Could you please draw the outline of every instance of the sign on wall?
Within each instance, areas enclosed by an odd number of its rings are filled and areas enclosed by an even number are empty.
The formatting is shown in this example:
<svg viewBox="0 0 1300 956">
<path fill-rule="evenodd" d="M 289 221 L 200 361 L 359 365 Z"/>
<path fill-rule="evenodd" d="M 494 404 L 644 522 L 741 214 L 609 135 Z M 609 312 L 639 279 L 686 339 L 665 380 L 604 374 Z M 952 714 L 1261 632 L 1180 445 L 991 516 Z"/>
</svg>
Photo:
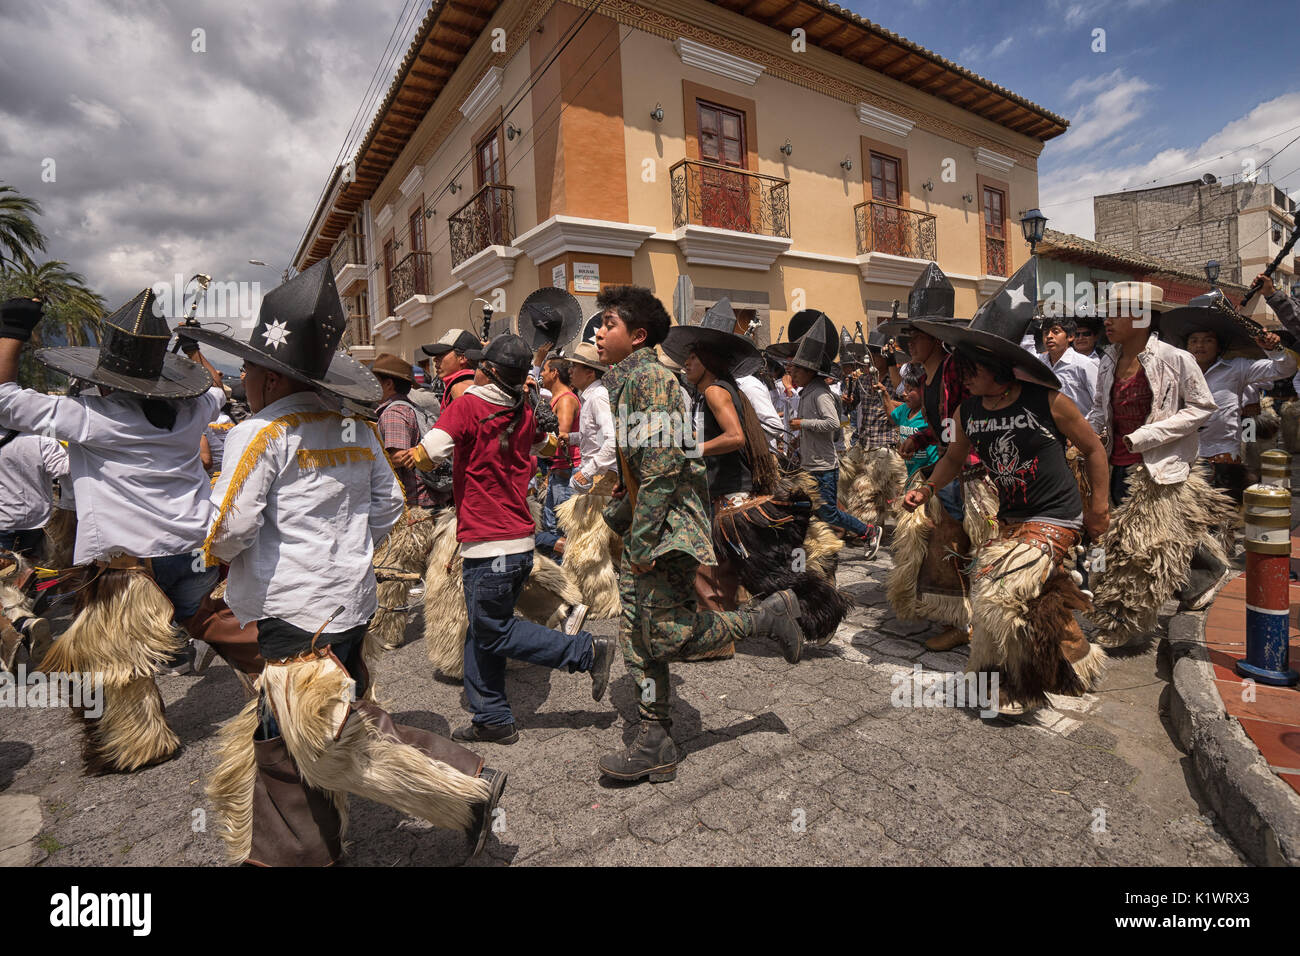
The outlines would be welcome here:
<svg viewBox="0 0 1300 956">
<path fill-rule="evenodd" d="M 566 265 L 562 262 L 552 268 L 552 284 L 554 288 L 567 289 L 566 270 Z"/>
<path fill-rule="evenodd" d="M 574 262 L 574 285 L 573 292 L 578 293 L 600 293 L 599 264 L 591 263 Z"/>
</svg>

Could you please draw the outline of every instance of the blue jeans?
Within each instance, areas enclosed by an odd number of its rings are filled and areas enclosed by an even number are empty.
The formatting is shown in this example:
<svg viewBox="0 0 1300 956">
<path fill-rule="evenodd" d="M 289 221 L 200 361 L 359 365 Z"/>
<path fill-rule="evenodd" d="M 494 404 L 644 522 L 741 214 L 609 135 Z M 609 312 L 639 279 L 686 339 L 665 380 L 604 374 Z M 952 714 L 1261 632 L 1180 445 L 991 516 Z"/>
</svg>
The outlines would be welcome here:
<svg viewBox="0 0 1300 956">
<path fill-rule="evenodd" d="M 809 472 L 817 482 L 822 503 L 815 513 L 817 517 L 828 524 L 840 527 L 852 536 L 861 537 L 867 533 L 867 526 L 861 521 L 838 508 L 837 500 L 838 470 L 830 469 L 823 471 Z"/>
<path fill-rule="evenodd" d="M 569 485 L 569 480 L 572 473 L 568 468 L 558 472 L 553 468 L 547 477 L 547 491 L 543 506 L 541 527 L 535 537 L 537 549 L 549 557 L 553 557 L 553 549 L 555 544 L 562 535 L 555 510 L 575 493 Z"/>
<path fill-rule="evenodd" d="M 469 621 L 464 654 L 464 685 L 474 724 L 500 725 L 514 722 L 505 691 L 506 658 L 511 658 L 553 668 L 565 668 L 570 672 L 591 670 L 593 636 L 585 630 L 571 636 L 514 616 L 515 606 L 533 567 L 533 552 L 525 552 L 489 558 L 464 558 L 462 577 Z"/>
<path fill-rule="evenodd" d="M 964 518 L 964 506 L 960 483 L 959 479 L 955 479 L 939 490 L 938 495 L 940 502 L 949 515 L 960 524 Z"/>
<path fill-rule="evenodd" d="M 193 553 L 186 552 L 178 555 L 151 558 L 155 582 L 175 607 L 174 618 L 179 622 L 193 616 L 198 610 L 203 599 L 217 584 L 219 572 L 217 567 L 202 568 L 202 559 Z M 202 569 L 198 571 L 193 570 L 197 560 Z"/>
</svg>

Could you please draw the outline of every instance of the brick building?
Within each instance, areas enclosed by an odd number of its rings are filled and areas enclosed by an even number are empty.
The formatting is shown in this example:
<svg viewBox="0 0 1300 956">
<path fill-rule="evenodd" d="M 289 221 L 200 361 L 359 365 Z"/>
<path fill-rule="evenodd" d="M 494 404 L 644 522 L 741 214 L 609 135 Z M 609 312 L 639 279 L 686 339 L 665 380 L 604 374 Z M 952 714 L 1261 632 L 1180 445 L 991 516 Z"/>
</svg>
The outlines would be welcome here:
<svg viewBox="0 0 1300 956">
<path fill-rule="evenodd" d="M 1095 241 L 1114 249 L 1178 263 L 1195 273 L 1201 271 L 1208 260 L 1215 259 L 1221 264 L 1220 280 L 1248 286 L 1284 245 L 1294 224 L 1295 204 L 1275 185 L 1257 182 L 1222 183 L 1209 177 L 1213 181 L 1196 180 L 1168 186 L 1094 196 Z M 1280 286 L 1289 286 L 1296 272 L 1294 258 L 1280 264 L 1274 280 Z M 1272 314 L 1260 298 L 1253 305 L 1253 316 L 1258 320 Z"/>
</svg>

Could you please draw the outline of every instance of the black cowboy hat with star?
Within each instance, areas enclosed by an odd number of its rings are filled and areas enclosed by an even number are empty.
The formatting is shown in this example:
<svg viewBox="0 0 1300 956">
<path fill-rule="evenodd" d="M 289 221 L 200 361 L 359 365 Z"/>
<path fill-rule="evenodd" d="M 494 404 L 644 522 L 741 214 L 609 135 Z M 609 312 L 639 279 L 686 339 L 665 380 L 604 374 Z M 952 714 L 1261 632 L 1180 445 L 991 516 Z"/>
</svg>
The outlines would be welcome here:
<svg viewBox="0 0 1300 956">
<path fill-rule="evenodd" d="M 930 262 L 925 267 L 909 292 L 906 318 L 891 319 L 877 325 L 877 331 L 891 337 L 902 335 L 917 327 L 914 323 L 918 320 L 948 324 L 964 324 L 966 320 L 955 317 L 955 290 L 950 281 L 936 263 Z"/>
<path fill-rule="evenodd" d="M 247 342 L 207 329 L 186 327 L 185 334 L 195 340 L 259 366 L 307 383 L 320 390 L 361 403 L 378 401 L 383 392 L 375 376 L 358 361 L 336 351 L 348 321 L 328 259 L 322 259 L 303 272 L 267 293 L 262 299 L 256 324 Z"/>
<path fill-rule="evenodd" d="M 953 346 L 972 358 L 987 357 L 1012 367 L 1021 378 L 1059 391 L 1061 384 L 1055 373 L 1034 354 L 1019 345 L 1035 317 L 1037 297 L 1037 257 L 1032 258 L 1012 275 L 976 312 L 968 328 L 931 320 L 917 320 L 914 324 L 917 329 Z"/>
</svg>

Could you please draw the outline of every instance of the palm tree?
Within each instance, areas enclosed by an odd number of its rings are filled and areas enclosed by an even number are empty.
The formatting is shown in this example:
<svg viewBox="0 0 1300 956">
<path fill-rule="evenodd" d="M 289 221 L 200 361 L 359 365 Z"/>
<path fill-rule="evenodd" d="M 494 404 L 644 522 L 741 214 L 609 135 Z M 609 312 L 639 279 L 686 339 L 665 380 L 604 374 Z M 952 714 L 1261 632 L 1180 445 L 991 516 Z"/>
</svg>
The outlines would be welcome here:
<svg viewBox="0 0 1300 956">
<path fill-rule="evenodd" d="M 44 391 L 53 384 L 57 375 L 32 359 L 34 349 L 45 345 L 85 345 L 96 341 L 98 323 L 105 311 L 105 300 L 86 285 L 84 276 L 68 268 L 65 262 L 53 260 L 37 265 L 29 260 L 23 268 L 0 273 L 0 298 L 19 296 L 41 298 L 45 301 L 44 318 L 33 332 L 20 364 L 20 383 Z"/>
<path fill-rule="evenodd" d="M 22 266 L 32 265 L 31 253 L 35 251 L 45 251 L 47 241 L 31 217 L 42 213 L 39 202 L 19 194 L 13 187 L 0 184 L 0 268 L 7 261 Z"/>
</svg>

